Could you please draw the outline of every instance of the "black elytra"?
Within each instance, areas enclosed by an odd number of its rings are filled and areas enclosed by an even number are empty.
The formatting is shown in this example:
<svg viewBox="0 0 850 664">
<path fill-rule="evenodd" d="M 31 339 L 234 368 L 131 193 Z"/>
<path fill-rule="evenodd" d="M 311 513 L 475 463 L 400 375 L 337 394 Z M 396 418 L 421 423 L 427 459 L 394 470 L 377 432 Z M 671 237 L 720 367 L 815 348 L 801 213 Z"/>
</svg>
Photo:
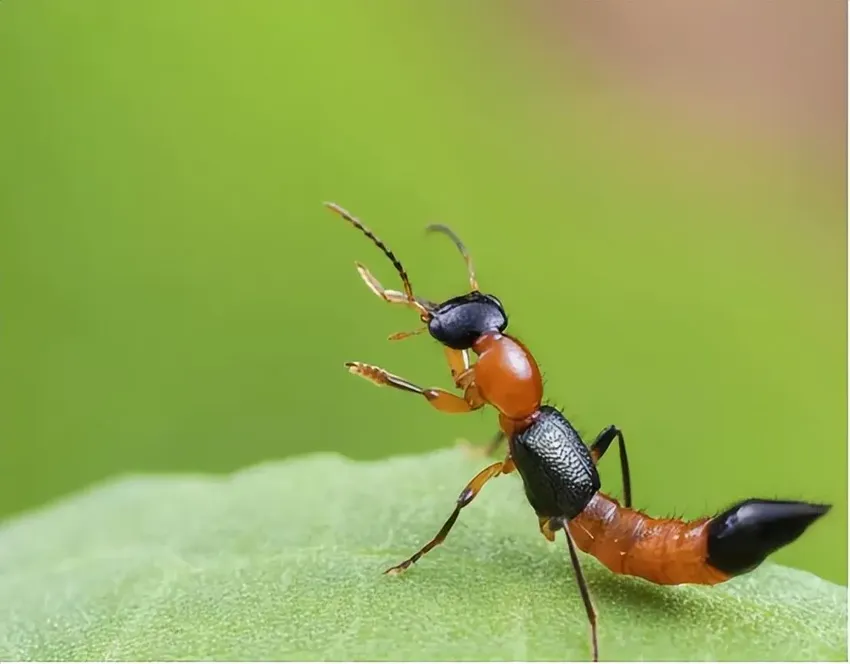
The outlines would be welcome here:
<svg viewBox="0 0 850 664">
<path fill-rule="evenodd" d="M 751 499 L 736 504 L 713 519 L 708 528 L 708 553 L 707 562 L 717 569 L 732 575 L 742 574 L 753 569 L 763 562 L 768 555 L 795 540 L 816 520 L 830 510 L 830 505 L 813 504 L 804 502 Z"/>
<path fill-rule="evenodd" d="M 431 336 L 442 344 L 456 350 L 471 349 L 476 340 L 488 332 L 502 332 L 507 328 L 508 318 L 500 301 L 495 296 L 475 291 L 449 299 L 429 311 L 431 315 L 427 325 Z"/>
<path fill-rule="evenodd" d="M 510 444 L 511 456 L 522 479 L 527 498 L 538 515 L 571 519 L 580 514 L 601 486 L 600 478 L 589 451 L 576 430 L 560 411 L 550 406 L 542 406 L 533 423 L 526 429 L 511 437 Z"/>
</svg>

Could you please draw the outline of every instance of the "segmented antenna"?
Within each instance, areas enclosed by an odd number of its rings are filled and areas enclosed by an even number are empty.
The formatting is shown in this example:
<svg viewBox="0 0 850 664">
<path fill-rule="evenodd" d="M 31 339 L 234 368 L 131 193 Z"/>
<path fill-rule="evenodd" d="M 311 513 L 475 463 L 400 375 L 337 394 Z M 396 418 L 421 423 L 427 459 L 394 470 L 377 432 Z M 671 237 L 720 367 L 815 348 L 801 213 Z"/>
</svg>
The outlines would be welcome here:
<svg viewBox="0 0 850 664">
<path fill-rule="evenodd" d="M 439 232 L 448 236 L 454 243 L 462 255 L 466 263 L 469 277 L 470 285 L 472 291 L 478 291 L 479 289 L 471 257 L 466 247 L 459 237 L 448 226 L 441 224 L 431 224 L 426 227 L 426 232 Z"/>
<path fill-rule="evenodd" d="M 375 245 L 380 248 L 393 264 L 402 279 L 405 295 L 411 303 L 415 304 L 416 300 L 407 274 L 401 263 L 394 254 L 381 239 L 376 236 L 369 228 L 343 208 L 336 204 L 331 202 L 325 202 L 324 205 L 341 216 L 348 221 L 372 240 Z"/>
</svg>

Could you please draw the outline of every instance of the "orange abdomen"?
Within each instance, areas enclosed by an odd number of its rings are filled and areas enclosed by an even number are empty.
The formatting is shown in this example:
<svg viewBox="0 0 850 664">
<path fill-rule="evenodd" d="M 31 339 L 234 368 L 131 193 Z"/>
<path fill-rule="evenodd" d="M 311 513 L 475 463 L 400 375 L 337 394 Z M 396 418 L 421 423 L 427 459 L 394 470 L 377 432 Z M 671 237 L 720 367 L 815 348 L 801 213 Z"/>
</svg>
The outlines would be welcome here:
<svg viewBox="0 0 850 664">
<path fill-rule="evenodd" d="M 507 335 L 496 333 L 487 333 L 477 340 L 473 348 L 478 357 L 475 366 L 475 383 L 480 395 L 503 415 L 510 420 L 524 420 L 536 413 L 542 403 L 543 389 L 542 380 L 538 366 L 530 353 L 521 342 Z"/>
<path fill-rule="evenodd" d="M 613 572 L 640 577 L 657 584 L 674 585 L 686 583 L 712 585 L 728 580 L 730 576 L 707 564 L 707 517 L 688 522 L 676 519 L 654 519 L 638 511 L 620 506 L 616 500 L 598 492 L 582 513 L 569 522 L 570 533 L 581 550 L 595 557 Z"/>
</svg>

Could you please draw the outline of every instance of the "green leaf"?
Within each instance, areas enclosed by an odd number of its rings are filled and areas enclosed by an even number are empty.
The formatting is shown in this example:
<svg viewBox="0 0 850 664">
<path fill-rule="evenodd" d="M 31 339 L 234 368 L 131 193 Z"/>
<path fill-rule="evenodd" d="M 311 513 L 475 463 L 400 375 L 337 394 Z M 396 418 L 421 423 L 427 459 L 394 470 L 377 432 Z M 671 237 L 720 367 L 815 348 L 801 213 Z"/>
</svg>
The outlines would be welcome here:
<svg viewBox="0 0 850 664">
<path fill-rule="evenodd" d="M 333 455 L 318 455 L 255 467 L 230 476 L 131 477 L 100 486 L 39 512 L 6 523 L 0 533 L 0 659 L 39 660 L 299 659 L 348 660 L 588 660 L 588 628 L 562 537 L 553 545 L 541 537 L 516 475 L 493 480 L 463 514 L 447 541 L 400 577 L 384 576 L 382 570 L 406 557 L 435 533 L 451 510 L 461 488 L 483 464 L 456 449 L 371 463 L 355 462 Z M 663 587 L 611 574 L 591 557 L 581 556 L 598 611 L 601 659 L 846 660 L 847 590 L 804 572 L 766 564 L 753 573 L 716 587 Z"/>
</svg>

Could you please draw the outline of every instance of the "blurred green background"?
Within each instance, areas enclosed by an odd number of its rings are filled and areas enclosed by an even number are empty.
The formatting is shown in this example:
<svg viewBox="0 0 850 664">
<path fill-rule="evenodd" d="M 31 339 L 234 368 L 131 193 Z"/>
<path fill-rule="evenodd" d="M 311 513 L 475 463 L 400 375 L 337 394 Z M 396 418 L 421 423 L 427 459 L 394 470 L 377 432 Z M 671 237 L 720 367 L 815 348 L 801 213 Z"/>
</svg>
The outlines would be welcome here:
<svg viewBox="0 0 850 664">
<path fill-rule="evenodd" d="M 435 300 L 459 293 L 466 285 L 463 264 L 446 238 L 424 238 L 423 226 L 436 220 L 451 224 L 471 248 L 483 288 L 499 295 L 511 316 L 511 330 L 531 346 L 545 373 L 547 393 L 589 437 L 614 422 L 627 434 L 637 506 L 652 513 L 695 517 L 749 496 L 832 501 L 833 513 L 775 560 L 847 582 L 846 237 L 843 183 L 826 182 L 793 146 L 694 129 L 635 109 L 625 92 L 601 84 L 513 3 L 311 2 L 8 0 L 0 4 L 0 390 L 2 394 L 0 516 L 21 512 L 107 476 L 136 471 L 227 471 L 264 460 L 325 449 L 370 459 L 489 439 L 496 421 L 492 410 L 450 418 L 403 393 L 379 391 L 342 370 L 346 359 L 377 363 L 420 384 L 450 386 L 440 347 L 425 336 L 390 344 L 385 336 L 418 325 L 411 312 L 381 304 L 358 279 L 352 262 L 362 259 L 387 286 L 398 284 L 391 266 L 367 240 L 320 206 L 332 199 L 361 217 L 396 250 L 421 295 Z M 603 484 L 620 493 L 617 460 L 603 463 Z M 422 495 L 421 500 L 452 501 L 453 495 Z"/>
</svg>

